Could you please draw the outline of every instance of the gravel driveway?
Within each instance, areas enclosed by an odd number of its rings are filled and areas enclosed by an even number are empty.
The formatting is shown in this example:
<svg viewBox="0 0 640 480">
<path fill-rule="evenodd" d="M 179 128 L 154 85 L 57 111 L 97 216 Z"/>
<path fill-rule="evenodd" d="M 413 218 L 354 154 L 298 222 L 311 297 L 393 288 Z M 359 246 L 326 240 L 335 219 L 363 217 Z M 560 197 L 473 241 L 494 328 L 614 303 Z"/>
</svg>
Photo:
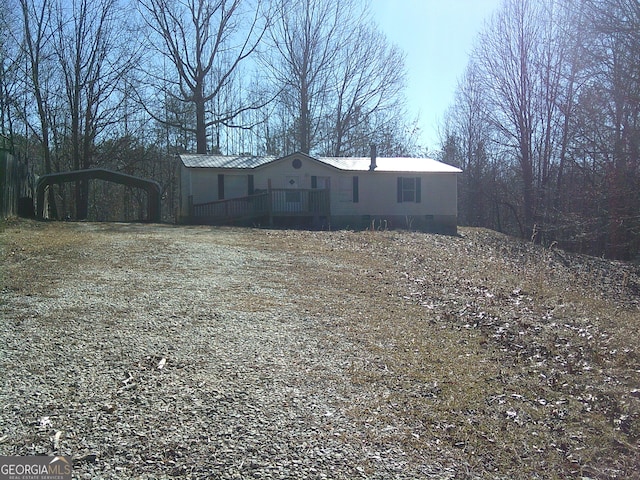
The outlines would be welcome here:
<svg viewBox="0 0 640 480">
<path fill-rule="evenodd" d="M 0 354 L 4 385 L 0 398 L 0 454 L 61 454 L 75 457 L 74 477 L 85 478 L 382 478 L 449 477 L 446 468 L 408 453 L 393 438 L 398 426 L 353 421 L 350 414 L 367 397 L 388 394 L 372 385 L 353 381 L 353 370 L 376 364 L 364 338 L 354 341 L 349 325 L 382 309 L 406 316 L 412 307 L 390 291 L 372 292 L 368 279 L 383 276 L 385 265 L 369 264 L 364 254 L 356 267 L 321 239 L 308 245 L 309 235 L 295 232 L 101 224 L 35 225 L 31 234 L 32 249 L 7 243 L 6 287 L 2 295 L 2 337 L 6 339 Z"/>
<path fill-rule="evenodd" d="M 640 268 L 636 265 L 576 255 L 512 239 L 484 229 L 462 229 L 458 238 L 405 232 L 322 232 L 149 225 L 35 222 L 19 221 L 0 229 L 0 379 L 0 455 L 68 455 L 74 458 L 74 478 L 101 479 L 215 478 L 340 479 L 538 479 L 557 478 L 640 479 Z"/>
</svg>

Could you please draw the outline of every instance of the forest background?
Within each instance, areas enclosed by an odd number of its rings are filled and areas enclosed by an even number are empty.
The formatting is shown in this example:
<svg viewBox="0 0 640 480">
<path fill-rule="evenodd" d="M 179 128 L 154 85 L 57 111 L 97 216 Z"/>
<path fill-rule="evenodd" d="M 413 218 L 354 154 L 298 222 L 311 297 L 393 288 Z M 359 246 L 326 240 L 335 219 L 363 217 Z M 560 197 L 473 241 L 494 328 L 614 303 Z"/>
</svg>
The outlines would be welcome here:
<svg viewBox="0 0 640 480">
<path fill-rule="evenodd" d="M 421 146 L 418 123 L 407 110 L 405 55 L 396 45 L 391 44 L 375 23 L 365 0 L 7 0 L 0 14 L 0 129 L 11 141 L 11 149 L 34 175 L 98 167 L 154 179 L 162 185 L 165 217 L 170 220 L 178 203 L 176 155 L 182 152 L 285 155 L 297 150 L 316 155 L 367 155 L 374 143 L 380 156 L 430 156 L 464 169 L 459 182 L 459 224 L 482 226 L 583 253 L 635 261 L 640 253 L 640 8 L 638 0 L 504 0 L 478 36 L 453 104 L 442 121 L 439 146 Z M 49 190 L 52 217 L 102 220 L 143 218 L 146 200 L 141 192 L 100 182 L 79 182 Z"/>
</svg>

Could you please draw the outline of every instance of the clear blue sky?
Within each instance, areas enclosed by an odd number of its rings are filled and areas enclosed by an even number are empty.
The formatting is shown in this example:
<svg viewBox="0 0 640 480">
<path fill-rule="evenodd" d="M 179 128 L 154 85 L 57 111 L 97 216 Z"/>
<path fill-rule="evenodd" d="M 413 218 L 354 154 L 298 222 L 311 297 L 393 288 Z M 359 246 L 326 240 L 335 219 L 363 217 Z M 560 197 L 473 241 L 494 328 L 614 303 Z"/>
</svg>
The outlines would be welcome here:
<svg viewBox="0 0 640 480">
<path fill-rule="evenodd" d="M 408 76 L 407 101 L 410 113 L 414 116 L 419 115 L 422 132 L 422 143 L 432 151 L 436 149 L 438 138 L 438 125 L 441 121 L 446 110 L 452 103 L 457 82 L 464 72 L 474 42 L 484 23 L 499 6 L 502 0 L 371 0 L 371 8 L 374 19 L 389 40 L 405 51 Z"/>
</svg>

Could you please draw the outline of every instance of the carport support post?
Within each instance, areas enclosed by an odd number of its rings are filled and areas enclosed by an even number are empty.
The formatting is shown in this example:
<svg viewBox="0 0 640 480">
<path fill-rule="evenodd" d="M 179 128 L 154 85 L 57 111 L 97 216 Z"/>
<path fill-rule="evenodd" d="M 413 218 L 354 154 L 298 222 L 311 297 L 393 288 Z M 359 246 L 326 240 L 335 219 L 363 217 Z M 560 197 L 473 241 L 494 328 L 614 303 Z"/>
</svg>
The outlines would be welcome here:
<svg viewBox="0 0 640 480">
<path fill-rule="evenodd" d="M 147 188 L 148 202 L 148 221 L 150 222 L 161 223 L 161 193 L 158 188 Z"/>
<path fill-rule="evenodd" d="M 37 193 L 36 204 L 37 207 L 36 212 L 36 216 L 39 220 L 44 218 L 44 204 L 45 192 L 46 188 L 48 188 L 46 185 L 45 187 L 37 189 Z"/>
<path fill-rule="evenodd" d="M 273 227 L 273 222 L 272 201 L 272 191 L 271 179 L 268 179 L 268 190 L 267 205 L 269 224 L 270 227 Z"/>
</svg>

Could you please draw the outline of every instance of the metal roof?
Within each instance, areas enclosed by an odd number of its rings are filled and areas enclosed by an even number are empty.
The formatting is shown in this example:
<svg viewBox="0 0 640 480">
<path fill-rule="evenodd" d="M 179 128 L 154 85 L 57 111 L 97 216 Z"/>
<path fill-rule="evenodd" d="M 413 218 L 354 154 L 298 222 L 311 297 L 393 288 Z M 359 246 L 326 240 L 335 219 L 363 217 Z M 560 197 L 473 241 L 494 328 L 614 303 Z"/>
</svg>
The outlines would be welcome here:
<svg viewBox="0 0 640 480">
<path fill-rule="evenodd" d="M 444 163 L 428 158 L 388 157 L 377 157 L 375 172 L 408 172 L 431 173 L 461 173 L 460 169 Z M 319 157 L 318 160 L 324 163 L 335 167 L 342 170 L 363 171 L 368 171 L 370 167 L 371 161 L 371 157 Z"/>
<path fill-rule="evenodd" d="M 260 167 L 284 157 L 268 156 L 247 156 L 237 155 L 233 156 L 196 154 L 184 154 L 179 156 L 186 168 L 214 168 L 251 169 Z M 444 163 L 428 158 L 382 157 L 377 157 L 375 172 L 406 172 L 429 173 L 461 173 L 460 169 Z M 340 170 L 351 171 L 369 171 L 371 162 L 371 157 L 311 157 L 320 162 Z M 296 156 L 293 154 L 286 157 Z"/>
<path fill-rule="evenodd" d="M 271 162 L 280 157 L 272 156 L 255 156 L 235 155 L 231 156 L 219 155 L 197 154 L 183 154 L 179 156 L 186 168 L 235 168 L 240 169 L 255 168 Z"/>
</svg>

